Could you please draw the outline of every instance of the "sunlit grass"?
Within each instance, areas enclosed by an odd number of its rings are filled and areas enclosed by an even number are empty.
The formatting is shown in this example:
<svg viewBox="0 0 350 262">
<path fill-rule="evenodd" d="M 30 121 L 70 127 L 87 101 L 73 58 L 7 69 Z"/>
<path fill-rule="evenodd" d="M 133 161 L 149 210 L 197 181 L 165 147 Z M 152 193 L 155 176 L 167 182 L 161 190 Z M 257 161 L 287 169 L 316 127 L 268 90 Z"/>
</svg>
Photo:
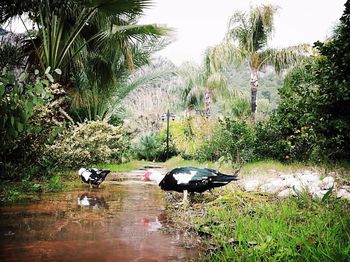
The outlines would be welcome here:
<svg viewBox="0 0 350 262">
<path fill-rule="evenodd" d="M 107 169 L 112 171 L 113 172 L 125 172 L 133 170 L 140 168 L 141 162 L 142 161 L 133 161 L 135 160 L 125 163 L 115 164 L 117 163 L 110 163 L 100 164 L 96 165 L 97 168 L 102 169 Z"/>
</svg>

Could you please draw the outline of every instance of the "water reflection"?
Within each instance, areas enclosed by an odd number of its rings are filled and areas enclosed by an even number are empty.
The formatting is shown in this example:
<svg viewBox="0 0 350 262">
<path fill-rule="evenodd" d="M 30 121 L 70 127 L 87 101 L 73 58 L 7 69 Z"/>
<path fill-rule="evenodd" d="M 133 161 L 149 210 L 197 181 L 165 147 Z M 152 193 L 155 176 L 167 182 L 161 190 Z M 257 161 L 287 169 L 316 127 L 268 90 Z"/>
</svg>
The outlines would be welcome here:
<svg viewBox="0 0 350 262">
<path fill-rule="evenodd" d="M 148 230 L 147 231 L 151 232 L 160 230 L 162 228 L 162 224 L 159 220 L 158 217 L 154 217 L 156 218 L 143 218 L 142 222 L 144 227 Z"/>
<path fill-rule="evenodd" d="M 198 255 L 194 250 L 187 250 L 179 245 L 181 241 L 178 235 L 165 234 L 161 229 L 167 226 L 169 222 L 163 211 L 164 207 L 162 191 L 158 187 L 140 183 L 116 185 L 106 183 L 104 188 L 87 192 L 80 190 L 51 194 L 44 194 L 40 201 L 19 205 L 0 207 L 0 261 L 134 261 L 181 261 Z"/>
<path fill-rule="evenodd" d="M 108 209 L 108 206 L 103 196 L 98 194 L 99 193 L 84 192 L 79 198 L 78 196 L 77 202 L 78 206 L 82 207 L 86 207 L 90 208 L 97 209 L 103 208 Z"/>
</svg>

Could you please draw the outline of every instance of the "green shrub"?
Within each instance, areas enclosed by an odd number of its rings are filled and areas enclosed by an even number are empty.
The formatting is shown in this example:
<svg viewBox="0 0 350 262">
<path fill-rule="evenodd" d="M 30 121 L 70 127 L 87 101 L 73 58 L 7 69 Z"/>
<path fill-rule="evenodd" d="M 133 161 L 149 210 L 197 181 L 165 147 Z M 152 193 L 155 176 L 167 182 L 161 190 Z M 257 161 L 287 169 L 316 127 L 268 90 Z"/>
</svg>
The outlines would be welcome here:
<svg viewBox="0 0 350 262">
<path fill-rule="evenodd" d="M 216 124 L 216 121 L 209 121 L 202 117 L 192 117 L 179 121 L 171 122 L 170 127 L 170 132 L 177 150 L 184 159 L 192 159 L 196 157 L 198 151 L 204 143 L 210 136 L 212 132 L 213 128 Z M 164 128 L 161 132 L 165 132 Z"/>
<path fill-rule="evenodd" d="M 254 158 L 253 154 L 254 150 L 254 139 L 255 137 L 254 128 L 249 125 L 244 121 L 238 120 L 234 120 L 227 118 L 219 122 L 219 126 L 216 128 L 211 136 L 198 151 L 197 156 L 198 159 L 203 161 L 207 160 L 212 161 L 222 160 L 227 161 L 239 162 L 252 160 Z"/>
<path fill-rule="evenodd" d="M 256 160 L 276 159 L 283 161 L 289 159 L 290 151 L 291 146 L 285 139 L 281 131 L 281 127 L 276 124 L 276 122 L 269 120 L 257 123 L 255 127 L 255 135 L 254 152 L 254 156 Z"/>
<path fill-rule="evenodd" d="M 166 159 L 176 155 L 176 149 L 171 136 L 169 138 L 169 151 L 167 156 L 166 133 L 167 132 L 160 132 L 158 133 L 154 133 L 146 135 L 140 138 L 136 143 L 133 148 L 134 154 L 137 158 L 149 161 L 165 161 Z"/>
<path fill-rule="evenodd" d="M 24 72 L 17 78 L 13 71 L 7 71 L 5 67 L 0 76 L 0 112 L 1 116 L 0 121 L 0 167 L 1 179 L 9 179 L 20 181 L 22 177 L 33 174 L 40 175 L 44 173 L 39 161 L 42 153 L 43 144 L 47 143 L 52 131 L 56 131 L 58 121 L 52 121 L 52 118 L 48 118 L 46 113 L 50 105 L 58 105 L 56 97 L 56 92 L 60 89 L 59 85 L 49 85 L 49 81 L 33 75 L 31 76 Z"/>
<path fill-rule="evenodd" d="M 47 189 L 49 191 L 60 191 L 64 189 L 64 185 L 63 184 L 60 176 L 58 175 L 54 175 L 56 176 L 53 176 L 49 179 Z"/>
<path fill-rule="evenodd" d="M 59 136 L 55 143 L 46 147 L 45 160 L 60 168 L 71 167 L 75 167 L 85 165 L 94 164 L 102 162 L 122 162 L 127 153 L 128 145 L 128 138 L 122 128 L 111 125 L 103 121 L 89 121 L 70 128 Z"/>
</svg>

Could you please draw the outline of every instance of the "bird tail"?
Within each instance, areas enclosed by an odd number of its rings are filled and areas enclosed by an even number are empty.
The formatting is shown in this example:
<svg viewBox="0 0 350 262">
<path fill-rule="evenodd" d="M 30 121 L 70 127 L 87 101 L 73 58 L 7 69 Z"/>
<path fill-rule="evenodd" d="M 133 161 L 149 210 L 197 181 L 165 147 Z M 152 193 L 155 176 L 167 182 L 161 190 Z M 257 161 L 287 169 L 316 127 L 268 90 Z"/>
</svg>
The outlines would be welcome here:
<svg viewBox="0 0 350 262">
<path fill-rule="evenodd" d="M 236 170 L 234 174 L 235 175 L 229 175 L 225 174 L 213 169 L 211 169 L 205 168 L 211 172 L 216 174 L 215 180 L 218 182 L 228 182 L 235 181 L 239 180 L 239 177 L 237 175 L 240 169 Z"/>
<path fill-rule="evenodd" d="M 215 177 L 215 180 L 219 182 L 228 182 L 235 181 L 239 180 L 238 176 L 236 174 L 235 176 L 229 175 L 224 174 L 219 172 L 218 174 L 219 175 Z"/>
</svg>

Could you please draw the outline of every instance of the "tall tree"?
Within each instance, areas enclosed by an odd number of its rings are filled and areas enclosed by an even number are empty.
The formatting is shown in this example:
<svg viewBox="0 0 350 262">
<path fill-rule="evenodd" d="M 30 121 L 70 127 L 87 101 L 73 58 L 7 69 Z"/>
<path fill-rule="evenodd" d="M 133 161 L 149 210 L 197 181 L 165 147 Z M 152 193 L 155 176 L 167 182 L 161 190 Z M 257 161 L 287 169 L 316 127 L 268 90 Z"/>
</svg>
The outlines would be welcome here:
<svg viewBox="0 0 350 262">
<path fill-rule="evenodd" d="M 268 5 L 263 5 L 251 9 L 249 13 L 238 11 L 230 18 L 228 30 L 226 36 L 226 41 L 217 47 L 215 51 L 217 59 L 217 63 L 222 63 L 220 61 L 224 55 L 226 62 L 234 63 L 238 65 L 244 61 L 248 60 L 250 71 L 251 106 L 251 110 L 254 118 L 257 108 L 257 94 L 259 83 L 259 72 L 269 65 L 273 66 L 276 72 L 279 73 L 284 69 L 300 61 L 306 55 L 308 45 L 299 45 L 281 49 L 271 48 L 268 45 L 268 41 L 271 37 L 273 32 L 273 17 L 277 10 L 276 6 Z"/>
<path fill-rule="evenodd" d="M 211 109 L 215 95 L 221 94 L 227 90 L 227 85 L 226 78 L 214 62 L 212 49 L 208 48 L 206 51 L 205 58 L 203 66 L 199 67 L 192 64 L 185 64 L 179 68 L 179 74 L 184 81 L 183 88 L 180 89 L 182 100 L 187 110 L 192 111 L 190 110 L 195 109 L 199 111 L 203 111 L 203 115 L 208 119 L 211 115 Z"/>
<path fill-rule="evenodd" d="M 14 0 L 14 4 L 0 5 L 0 24 L 18 15 L 23 21 L 23 16 L 27 16 L 36 24 L 37 34 L 32 37 L 25 43 L 24 47 L 29 58 L 28 63 L 35 68 L 41 67 L 44 72 L 49 67 L 53 69 L 59 68 L 62 73 L 60 81 L 73 99 L 73 108 L 81 108 L 79 118 L 85 119 L 87 114 L 90 118 L 102 117 L 108 107 L 108 99 L 126 80 L 131 71 L 148 62 L 151 53 L 164 46 L 162 37 L 169 30 L 156 25 L 137 25 L 138 20 L 144 9 L 150 6 L 151 0 L 82 0 L 78 1 L 68 0 L 30 0 L 25 2 Z"/>
</svg>

